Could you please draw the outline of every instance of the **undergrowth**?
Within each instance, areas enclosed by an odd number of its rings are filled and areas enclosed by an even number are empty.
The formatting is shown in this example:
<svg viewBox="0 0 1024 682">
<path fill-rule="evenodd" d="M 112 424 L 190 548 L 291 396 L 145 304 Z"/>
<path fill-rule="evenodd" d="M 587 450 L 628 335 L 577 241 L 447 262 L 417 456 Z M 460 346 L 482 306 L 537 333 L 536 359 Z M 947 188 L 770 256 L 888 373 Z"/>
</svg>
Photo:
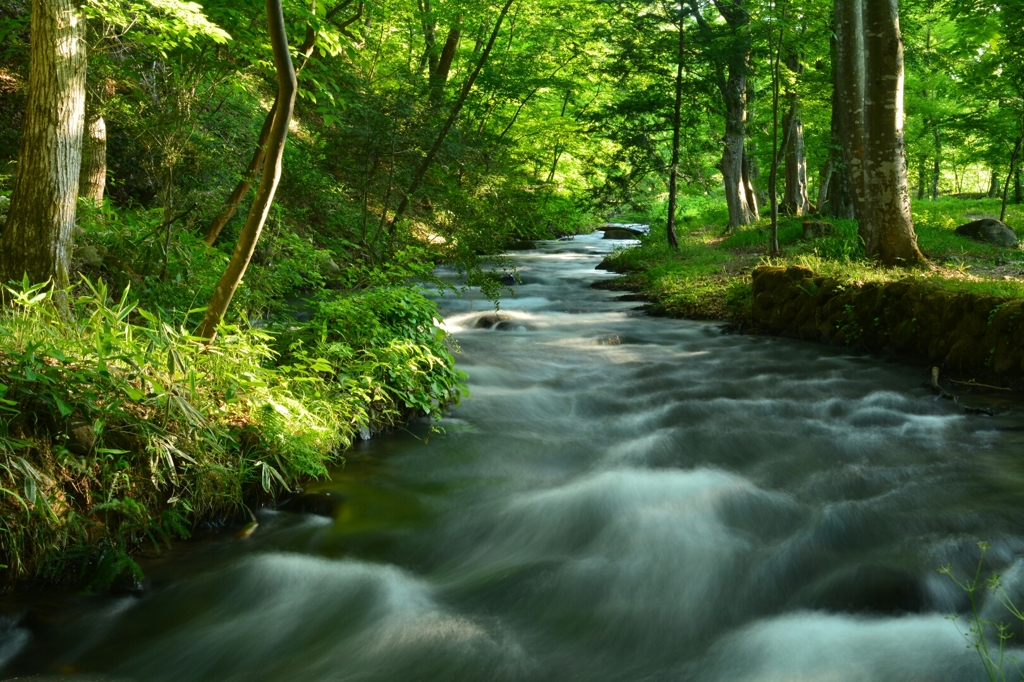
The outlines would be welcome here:
<svg viewBox="0 0 1024 682">
<path fill-rule="evenodd" d="M 419 411 L 430 413 L 459 398 L 462 382 L 441 330 L 434 325 L 435 305 L 406 286 L 346 293 L 324 290 L 316 298 L 311 320 L 257 328 L 244 322 L 223 326 L 212 346 L 190 335 L 187 325 L 136 305 L 128 285 L 113 299 L 104 283 L 83 279 L 60 306 L 41 285 L 7 288 L 11 304 L 0 318 L 0 563 L 9 579 L 38 574 L 58 579 L 86 569 L 99 588 L 118 578 L 138 575 L 129 553 L 146 543 L 156 547 L 174 537 L 187 537 L 198 520 L 238 515 L 246 502 L 260 502 L 327 472 L 355 437 L 392 425 Z"/>
<path fill-rule="evenodd" d="M 853 283 L 897 281 L 911 277 L 945 289 L 1008 298 L 1024 297 L 1024 252 L 977 242 L 954 233 L 955 227 L 976 218 L 998 216 L 999 200 L 964 200 L 953 198 L 914 202 L 913 212 L 919 245 L 936 269 L 909 271 L 897 268 L 885 268 L 867 259 L 854 220 L 829 219 L 831 235 L 803 240 L 803 217 L 779 216 L 780 257 L 769 259 L 766 255 L 769 219 L 727 232 L 728 215 L 723 197 L 683 197 L 677 215 L 678 251 L 667 247 L 664 206 L 657 207 L 646 217 L 653 227 L 640 246 L 619 251 L 609 258 L 609 267 L 626 274 L 626 285 L 640 290 L 671 314 L 691 317 L 743 319 L 750 302 L 750 270 L 760 264 L 805 266 L 819 275 Z M 1010 205 L 1007 214 L 1007 224 L 1024 229 L 1024 206 Z"/>
</svg>

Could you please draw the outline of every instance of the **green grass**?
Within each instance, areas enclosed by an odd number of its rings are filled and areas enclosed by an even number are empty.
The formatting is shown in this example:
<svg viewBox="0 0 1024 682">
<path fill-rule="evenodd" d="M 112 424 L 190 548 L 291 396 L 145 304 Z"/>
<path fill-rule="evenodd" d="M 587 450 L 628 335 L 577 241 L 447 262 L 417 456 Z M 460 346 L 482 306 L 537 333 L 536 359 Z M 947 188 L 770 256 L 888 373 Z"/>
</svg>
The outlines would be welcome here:
<svg viewBox="0 0 1024 682">
<path fill-rule="evenodd" d="M 766 257 L 769 219 L 728 232 L 725 228 L 728 216 L 724 200 L 717 197 L 688 197 L 681 200 L 677 220 L 678 252 L 667 247 L 664 205 L 657 207 L 646 216 L 653 229 L 639 247 L 620 251 L 610 258 L 612 267 L 627 274 L 625 285 L 639 289 L 672 314 L 707 318 L 742 317 L 749 292 L 749 271 L 758 264 L 802 265 L 821 275 L 851 282 L 881 282 L 915 278 L 949 290 L 1011 298 L 1024 297 L 1024 251 L 983 244 L 954 233 L 956 227 L 977 217 L 999 217 L 998 199 L 962 200 L 952 198 L 915 202 L 912 208 L 919 245 L 935 269 L 910 271 L 883 267 L 867 259 L 857 233 L 857 221 L 828 219 L 834 228 L 831 236 L 808 241 L 802 240 L 802 218 L 780 216 L 779 228 L 780 258 Z M 1009 205 L 1006 222 L 1024 238 L 1024 205 Z"/>
<path fill-rule="evenodd" d="M 99 266 L 76 260 L 80 280 L 57 304 L 48 290 L 25 283 L 5 289 L 8 306 L 0 307 L 0 575 L 11 581 L 35 576 L 77 582 L 79 578 L 99 590 L 120 579 L 136 579 L 141 574 L 131 557 L 135 551 L 187 536 L 200 521 L 246 517 L 248 508 L 263 504 L 342 463 L 345 449 L 359 436 L 400 425 L 416 414 L 432 415 L 459 398 L 464 385 L 442 331 L 435 324 L 437 306 L 406 282 L 431 270 L 431 262 L 415 249 L 403 251 L 389 267 L 353 263 L 328 283 L 319 266 L 328 253 L 278 224 L 271 227 L 214 344 L 191 336 L 226 257 L 223 251 L 204 247 L 190 230 L 153 238 L 160 216 L 145 210 L 114 211 L 108 207 L 99 213 L 84 213 L 80 243 L 104 255 Z M 302 298 L 309 318 L 302 322 L 291 317 L 288 299 Z"/>
</svg>

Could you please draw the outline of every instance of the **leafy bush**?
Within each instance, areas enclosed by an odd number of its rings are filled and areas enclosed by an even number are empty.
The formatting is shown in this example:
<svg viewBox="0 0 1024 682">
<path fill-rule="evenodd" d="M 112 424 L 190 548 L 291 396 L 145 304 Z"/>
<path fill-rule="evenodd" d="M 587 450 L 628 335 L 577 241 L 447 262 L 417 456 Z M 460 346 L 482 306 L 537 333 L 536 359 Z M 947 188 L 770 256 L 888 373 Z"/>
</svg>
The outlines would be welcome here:
<svg viewBox="0 0 1024 682">
<path fill-rule="evenodd" d="M 461 382 L 440 330 L 433 324 L 434 304 L 406 288 L 375 290 L 352 296 L 326 295 L 311 326 L 297 326 L 279 339 L 269 332 L 243 325 L 224 325 L 211 346 L 162 318 L 131 303 L 127 286 L 117 301 L 109 302 L 106 286 L 83 280 L 82 293 L 59 306 L 41 285 L 7 290 L 13 307 L 0 318 L 0 563 L 11 579 L 28 574 L 59 557 L 89 558 L 101 573 L 133 572 L 127 553 L 144 542 L 157 545 L 174 536 L 186 536 L 198 520 L 242 512 L 244 499 L 259 501 L 325 473 L 357 435 L 385 427 L 415 411 L 432 412 L 459 396 Z M 285 336 L 291 340 L 282 359 L 277 349 Z"/>
</svg>

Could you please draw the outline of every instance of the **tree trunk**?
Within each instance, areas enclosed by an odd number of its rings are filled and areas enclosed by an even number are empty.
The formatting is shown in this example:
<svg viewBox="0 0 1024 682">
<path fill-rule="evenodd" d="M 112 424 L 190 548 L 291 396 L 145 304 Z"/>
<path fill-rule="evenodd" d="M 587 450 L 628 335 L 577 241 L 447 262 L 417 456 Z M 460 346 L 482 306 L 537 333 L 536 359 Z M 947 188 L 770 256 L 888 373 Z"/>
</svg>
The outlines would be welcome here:
<svg viewBox="0 0 1024 682">
<path fill-rule="evenodd" d="M 924 153 L 919 157 L 918 166 L 918 177 L 917 200 L 923 200 L 925 196 L 926 180 L 927 168 L 926 170 L 927 157 Z"/>
<path fill-rule="evenodd" d="M 730 77 L 724 93 L 726 107 L 725 116 L 725 135 L 722 159 L 719 168 L 722 173 L 729 216 L 729 229 L 752 222 L 757 219 L 756 208 L 750 206 L 747 189 L 746 175 L 744 168 L 745 116 L 745 77 L 741 79 Z"/>
<path fill-rule="evenodd" d="M 759 218 L 759 201 L 755 186 L 759 176 L 759 170 L 756 157 L 751 157 L 749 152 L 753 151 L 754 142 L 746 144 L 743 152 L 742 175 L 742 186 L 748 205 L 753 213 L 753 222 Z"/>
<path fill-rule="evenodd" d="M 752 184 L 750 165 L 745 152 L 748 62 L 751 49 L 751 39 L 749 30 L 750 16 L 743 4 L 744 0 L 713 0 L 716 7 L 729 28 L 729 47 L 727 59 L 716 63 L 716 83 L 725 105 L 725 134 L 723 142 L 723 155 L 718 167 L 722 174 L 729 215 L 728 230 L 758 220 L 757 200 Z M 689 15 L 695 20 L 702 35 L 708 40 L 721 41 L 719 34 L 703 17 L 698 0 L 686 0 L 680 4 L 689 4 Z"/>
<path fill-rule="evenodd" d="M 997 170 L 994 167 L 991 172 L 990 185 L 987 195 L 988 198 L 994 198 L 1000 195 L 1000 184 Z"/>
<path fill-rule="evenodd" d="M 422 69 L 426 64 L 428 67 L 428 77 L 437 69 L 438 57 L 436 53 L 436 25 L 431 4 L 428 0 L 423 0 L 419 6 L 422 19 L 422 25 L 424 38 L 425 48 L 420 64 L 420 73 L 422 73 Z"/>
<path fill-rule="evenodd" d="M 1022 143 L 1024 143 L 1024 134 L 1020 134 L 1016 140 L 1013 151 L 1010 158 L 1009 165 L 1010 169 L 1008 173 L 1007 180 L 1005 185 L 1001 203 L 1000 221 L 1004 222 L 1005 218 L 1008 194 L 1008 190 L 1011 178 L 1014 176 L 1014 172 L 1017 167 L 1019 154 L 1020 154 Z M 1019 186 L 1019 170 L 1018 172 L 1018 188 Z"/>
<path fill-rule="evenodd" d="M 501 10 L 487 43 L 479 57 L 473 71 L 464 83 L 459 96 L 430 149 L 415 169 L 409 186 L 403 195 L 394 215 L 388 223 L 388 235 L 393 237 L 398 223 L 408 208 L 412 196 L 418 191 L 427 171 L 444 142 L 448 133 L 457 119 L 476 80 L 489 57 L 503 22 L 515 0 L 507 0 Z M 382 214 L 382 220 L 388 209 L 385 204 Z"/>
<path fill-rule="evenodd" d="M 1024 202 L 1024 192 L 1022 186 L 1021 169 L 1018 167 L 1015 172 L 1014 177 L 1014 203 L 1017 204 Z"/>
<path fill-rule="evenodd" d="M 462 16 L 456 19 L 455 24 L 451 27 L 436 66 L 429 76 L 430 92 L 430 103 L 435 106 L 442 101 L 444 91 L 456 53 L 457 47 L 461 37 L 461 26 Z"/>
<path fill-rule="evenodd" d="M 669 197 L 667 223 L 667 239 L 671 249 L 678 249 L 678 242 L 675 227 L 675 217 L 677 205 L 677 193 L 680 139 L 681 135 L 681 107 L 683 80 L 683 66 L 685 42 L 685 16 L 681 5 L 681 10 L 678 29 L 678 44 L 673 123 L 672 155 L 669 180 Z"/>
<path fill-rule="evenodd" d="M 203 241 L 209 246 L 213 246 L 222 229 L 235 213 L 240 203 L 261 171 L 268 141 L 277 106 L 276 101 L 266 115 L 249 165 L 221 210 L 208 227 Z M 315 51 L 317 34 L 312 25 L 307 24 L 304 41 L 297 51 L 303 61 L 296 73 L 296 78 Z M 326 19 L 330 20 L 336 13 L 350 4 L 351 0 L 344 1 L 327 13 Z M 359 14 L 338 25 L 344 28 L 358 18 Z M 311 7 L 312 14 L 316 14 L 316 1 L 312 0 Z M 363 9 L 363 2 L 357 7 L 360 14 Z"/>
<path fill-rule="evenodd" d="M 100 111 L 92 110 L 87 100 L 87 110 L 86 123 L 82 141 L 82 157 L 79 178 L 79 197 L 87 200 L 96 205 L 101 205 L 104 199 L 107 165 L 106 160 L 107 135 L 105 121 Z"/>
<path fill-rule="evenodd" d="M 939 192 L 939 187 L 941 171 L 941 134 L 937 124 L 933 129 L 933 135 L 935 148 L 934 153 L 931 190 L 931 200 L 937 200 Z"/>
<path fill-rule="evenodd" d="M 85 108 L 86 53 L 85 20 L 80 5 L 71 0 L 31 0 L 30 61 L 22 137 L 7 222 L 0 243 L 0 283 L 27 276 L 32 283 L 50 281 L 57 290 L 69 285 L 69 266 L 76 209 Z"/>
<path fill-rule="evenodd" d="M 791 109 L 783 121 L 783 130 L 789 130 L 789 138 L 786 150 L 786 156 L 784 197 L 782 206 L 784 211 L 792 215 L 801 216 L 810 212 L 810 204 L 808 196 L 808 188 L 805 146 L 802 124 L 799 111 L 795 104 L 791 104 Z"/>
<path fill-rule="evenodd" d="M 834 38 L 831 42 L 832 75 L 833 89 L 831 97 L 830 143 L 828 159 L 820 186 L 817 206 L 819 213 L 841 219 L 853 219 L 855 214 L 849 184 L 849 170 L 844 160 L 843 148 L 844 144 L 843 119 L 840 100 L 839 63 L 837 43 Z"/>
<path fill-rule="evenodd" d="M 275 117 L 277 103 L 275 102 L 266 116 L 254 151 L 246 170 L 221 210 L 208 227 L 203 241 L 209 246 L 213 245 L 223 228 L 236 211 L 242 199 L 249 190 L 259 173 L 263 163 L 271 130 Z"/>
<path fill-rule="evenodd" d="M 836 0 L 836 32 L 838 40 L 840 79 L 840 100 L 845 116 L 843 123 L 845 159 L 850 170 L 851 185 L 861 237 L 868 255 L 887 265 L 908 266 L 923 262 L 924 258 L 918 248 L 911 217 L 903 132 L 903 53 L 896 0 Z"/>
<path fill-rule="evenodd" d="M 274 107 L 274 118 L 268 137 L 261 181 L 245 224 L 231 258 L 207 307 L 204 319 L 197 333 L 199 337 L 211 340 L 215 337 L 217 329 L 242 279 L 253 254 L 273 201 L 281 174 L 281 163 L 297 90 L 297 82 L 288 46 L 286 29 L 280 0 L 266 0 L 266 10 L 278 83 L 278 91 Z"/>
<path fill-rule="evenodd" d="M 792 215 L 801 216 L 810 213 L 805 145 L 802 123 L 802 109 L 798 94 L 793 92 L 787 95 L 789 110 L 783 119 L 783 129 L 788 136 L 785 151 L 785 172 L 782 210 Z M 802 72 L 797 53 L 790 53 L 786 61 L 787 68 L 796 73 Z"/>
</svg>

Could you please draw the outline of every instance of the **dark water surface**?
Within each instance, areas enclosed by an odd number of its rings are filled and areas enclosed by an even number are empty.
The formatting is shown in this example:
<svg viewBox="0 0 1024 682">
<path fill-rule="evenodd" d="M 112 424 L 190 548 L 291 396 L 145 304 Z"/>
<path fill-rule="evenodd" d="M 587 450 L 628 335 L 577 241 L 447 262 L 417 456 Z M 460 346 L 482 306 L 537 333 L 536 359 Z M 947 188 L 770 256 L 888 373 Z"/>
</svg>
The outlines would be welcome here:
<svg viewBox="0 0 1024 682">
<path fill-rule="evenodd" d="M 72 598 L 46 617 L 30 616 L 0 636 L 0 676 L 70 673 L 69 680 L 109 679 L 170 682 L 403 680 L 649 680 L 876 681 L 985 679 L 981 665 L 948 615 L 966 609 L 965 595 L 936 570 L 947 563 L 963 576 L 977 563 L 979 540 L 993 544 L 987 560 L 1024 604 L 1024 424 L 1020 408 L 1002 407 L 995 417 L 976 417 L 920 388 L 926 372 L 811 344 L 724 334 L 711 324 L 650 318 L 589 283 L 611 275 L 593 269 L 610 245 L 596 236 L 542 244 L 540 250 L 513 255 L 524 282 L 501 306 L 507 318 L 491 329 L 476 326 L 494 310 L 481 298 L 442 301 L 446 324 L 462 347 L 458 362 L 469 374 L 471 395 L 443 421 L 446 434 L 384 436 L 359 446 L 333 480 L 316 487 L 344 498 L 334 518 L 263 511 L 259 530 L 248 540 L 219 539 L 177 550 L 151 566 L 152 586 L 141 596 Z M 985 615 L 999 616 L 994 599 L 987 599 Z"/>
</svg>

